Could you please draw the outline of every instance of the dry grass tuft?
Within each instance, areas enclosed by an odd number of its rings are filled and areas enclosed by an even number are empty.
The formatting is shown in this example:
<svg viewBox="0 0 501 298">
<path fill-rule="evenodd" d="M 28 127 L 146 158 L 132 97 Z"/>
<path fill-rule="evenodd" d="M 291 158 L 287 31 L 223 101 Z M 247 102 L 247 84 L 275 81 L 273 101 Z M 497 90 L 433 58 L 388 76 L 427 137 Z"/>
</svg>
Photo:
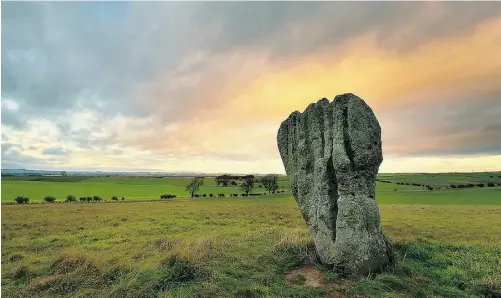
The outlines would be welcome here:
<svg viewBox="0 0 501 298">
<path fill-rule="evenodd" d="M 58 275 L 45 276 L 34 279 L 30 282 L 28 287 L 31 292 L 39 292 L 44 291 L 52 287 L 64 279 L 64 275 L 60 274 Z"/>
<path fill-rule="evenodd" d="M 175 247 L 182 244 L 183 241 L 181 239 L 173 238 L 160 238 L 154 242 L 155 247 L 159 250 L 163 252 L 169 251 L 173 249 Z"/>
<path fill-rule="evenodd" d="M 78 255 L 76 256 L 62 256 L 55 260 L 50 267 L 50 269 L 53 273 L 58 274 L 66 274 L 72 272 L 82 265 L 86 262 L 86 257 L 82 255 Z"/>
</svg>

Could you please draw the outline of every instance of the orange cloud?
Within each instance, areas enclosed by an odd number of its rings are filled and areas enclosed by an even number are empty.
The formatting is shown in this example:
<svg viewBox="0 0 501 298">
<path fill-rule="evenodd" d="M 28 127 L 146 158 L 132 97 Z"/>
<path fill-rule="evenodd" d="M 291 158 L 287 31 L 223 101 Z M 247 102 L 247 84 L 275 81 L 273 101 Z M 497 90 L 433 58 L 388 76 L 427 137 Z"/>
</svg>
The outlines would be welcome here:
<svg viewBox="0 0 501 298">
<path fill-rule="evenodd" d="M 188 122 L 186 127 L 163 140 L 152 140 L 144 142 L 142 147 L 172 152 L 176 154 L 185 153 L 210 157 L 221 156 L 231 158 L 231 154 L 237 151 L 255 158 L 258 165 L 262 156 L 278 157 L 275 146 L 275 134 L 279 123 L 295 110 L 303 110 L 308 104 L 325 96 L 332 99 L 334 95 L 347 92 L 352 92 L 362 97 L 376 110 L 391 110 L 394 104 L 414 100 L 423 105 L 434 98 L 426 96 L 434 93 L 467 92 L 476 93 L 500 89 L 499 80 L 501 73 L 501 17 L 482 24 L 469 34 L 433 40 L 415 49 L 403 52 L 396 52 L 378 45 L 375 32 L 362 36 L 355 37 L 345 43 L 341 48 L 326 50 L 283 63 L 265 63 L 267 53 L 256 51 L 233 54 L 229 59 L 232 65 L 227 70 L 231 72 L 247 62 L 246 71 L 240 71 L 233 76 L 223 76 L 224 82 L 217 82 L 218 78 L 206 78 L 202 91 L 205 101 L 213 105 L 209 114 L 202 109 Z M 405 153 L 405 145 L 396 143 L 386 146 Z M 434 148 L 436 144 L 421 144 L 415 150 Z M 431 163 L 443 169 L 442 158 Z M 421 163 L 406 162 L 407 166 L 417 166 Z M 488 156 L 484 165 L 491 166 Z M 218 62 L 223 62 L 225 57 L 218 57 Z M 262 150 L 274 151 L 268 154 Z M 391 160 L 385 162 L 392 165 Z M 394 167 L 402 171 L 402 167 Z M 435 169 L 430 165 L 429 170 Z"/>
<path fill-rule="evenodd" d="M 377 45 L 375 32 L 367 35 L 353 38 L 344 45 L 342 49 L 331 49 L 334 54 L 327 51 L 312 54 L 297 61 L 291 61 L 286 65 L 271 66 L 264 68 L 258 79 L 249 83 L 247 88 L 240 89 L 228 110 L 238 107 L 245 109 L 249 114 L 273 116 L 279 114 L 285 116 L 289 111 L 302 110 L 310 103 L 322 97 L 333 98 L 336 94 L 351 92 L 360 96 L 373 106 L 409 99 L 416 95 L 434 92 L 443 92 L 451 90 L 491 90 L 500 88 L 501 64 L 501 17 L 478 26 L 471 35 L 450 37 L 431 41 L 414 50 L 402 53 L 394 53 L 389 49 L 382 48 Z M 419 100 L 426 101 L 426 97 Z"/>
</svg>

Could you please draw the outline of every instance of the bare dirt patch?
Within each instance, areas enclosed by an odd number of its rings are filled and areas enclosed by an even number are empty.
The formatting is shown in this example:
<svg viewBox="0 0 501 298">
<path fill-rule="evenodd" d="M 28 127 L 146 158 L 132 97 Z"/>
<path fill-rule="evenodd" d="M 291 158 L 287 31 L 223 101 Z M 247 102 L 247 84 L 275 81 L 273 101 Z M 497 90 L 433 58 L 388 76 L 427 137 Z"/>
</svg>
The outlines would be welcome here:
<svg viewBox="0 0 501 298">
<path fill-rule="evenodd" d="M 313 266 L 307 266 L 302 268 L 296 269 L 288 273 L 285 277 L 287 285 L 304 285 L 315 288 L 323 288 L 327 290 L 325 298 L 346 298 L 347 296 L 342 293 L 338 291 L 338 284 L 334 283 L 326 283 L 321 272 Z"/>
<path fill-rule="evenodd" d="M 286 282 L 288 285 L 301 284 L 309 286 L 314 288 L 323 287 L 323 277 L 320 271 L 312 266 L 308 266 L 294 270 L 290 272 L 286 275 Z"/>
<path fill-rule="evenodd" d="M 347 296 L 341 293 L 333 291 L 331 291 L 326 294 L 325 298 L 347 298 Z"/>
</svg>

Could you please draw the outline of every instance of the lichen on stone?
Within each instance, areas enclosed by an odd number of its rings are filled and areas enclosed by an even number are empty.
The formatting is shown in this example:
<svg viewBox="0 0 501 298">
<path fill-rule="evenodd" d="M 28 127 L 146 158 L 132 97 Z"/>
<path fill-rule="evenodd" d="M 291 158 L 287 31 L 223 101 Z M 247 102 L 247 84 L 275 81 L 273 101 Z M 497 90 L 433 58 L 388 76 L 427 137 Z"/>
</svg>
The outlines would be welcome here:
<svg viewBox="0 0 501 298">
<path fill-rule="evenodd" d="M 290 182 L 293 195 L 312 235 L 320 260 L 346 275 L 363 275 L 379 271 L 393 260 L 392 247 L 388 237 L 384 235 L 381 228 L 379 211 L 375 197 L 375 178 L 383 158 L 381 146 L 381 128 L 371 108 L 360 98 L 352 93 L 337 95 L 332 103 L 325 99 L 309 105 L 303 113 L 293 112 L 280 126 L 277 136 L 278 148 Z"/>
</svg>

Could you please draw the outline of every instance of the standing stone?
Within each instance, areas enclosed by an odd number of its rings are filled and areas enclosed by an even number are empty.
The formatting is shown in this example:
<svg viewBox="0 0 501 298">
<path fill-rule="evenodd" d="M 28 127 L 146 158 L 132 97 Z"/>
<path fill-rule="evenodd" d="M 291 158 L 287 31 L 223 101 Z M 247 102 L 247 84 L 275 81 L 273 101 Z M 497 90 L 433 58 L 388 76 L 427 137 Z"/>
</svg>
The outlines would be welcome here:
<svg viewBox="0 0 501 298">
<path fill-rule="evenodd" d="M 360 98 L 352 94 L 343 94 L 336 97 L 331 104 L 326 98 L 309 105 L 303 113 L 293 112 L 280 126 L 277 137 L 278 147 L 285 169 L 290 181 L 292 192 L 313 237 L 316 249 L 322 263 L 334 266 L 337 271 L 346 275 L 364 275 L 379 271 L 394 260 L 390 240 L 382 233 L 379 211 L 375 197 L 375 178 L 383 158 L 381 146 L 381 128 L 370 107 Z"/>
</svg>

